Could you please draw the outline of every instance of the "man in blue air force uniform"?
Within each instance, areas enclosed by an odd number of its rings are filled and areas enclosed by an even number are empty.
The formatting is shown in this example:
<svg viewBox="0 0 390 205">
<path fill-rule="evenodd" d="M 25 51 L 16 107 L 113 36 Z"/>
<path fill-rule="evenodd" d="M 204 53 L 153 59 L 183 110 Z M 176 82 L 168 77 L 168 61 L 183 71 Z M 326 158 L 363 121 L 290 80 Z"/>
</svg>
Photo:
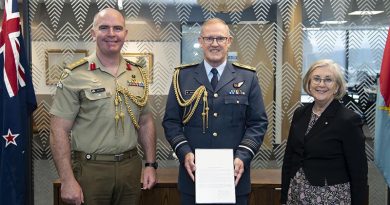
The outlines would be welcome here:
<svg viewBox="0 0 390 205">
<path fill-rule="evenodd" d="M 247 204 L 250 191 L 250 162 L 260 147 L 266 131 L 268 123 L 258 79 L 254 68 L 236 63 L 227 63 L 227 53 L 233 39 L 229 34 L 229 29 L 225 22 L 217 18 L 206 21 L 202 26 L 201 35 L 198 40 L 204 52 L 204 60 L 201 64 L 184 65 L 175 69 L 172 85 L 169 93 L 163 123 L 166 137 L 179 159 L 180 163 L 179 176 L 179 190 L 181 194 L 181 203 L 186 205 L 195 204 L 195 192 L 194 181 L 195 161 L 194 152 L 196 148 L 231 148 L 234 152 L 234 166 L 236 189 L 236 198 L 237 204 Z"/>
</svg>

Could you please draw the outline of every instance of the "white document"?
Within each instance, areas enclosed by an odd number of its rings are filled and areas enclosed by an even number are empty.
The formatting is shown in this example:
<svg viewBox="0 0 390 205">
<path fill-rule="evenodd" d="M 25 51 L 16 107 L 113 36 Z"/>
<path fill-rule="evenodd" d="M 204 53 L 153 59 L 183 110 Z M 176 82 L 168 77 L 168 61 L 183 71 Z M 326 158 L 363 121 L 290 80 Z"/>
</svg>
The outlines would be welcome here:
<svg viewBox="0 0 390 205">
<path fill-rule="evenodd" d="M 236 204 L 235 191 L 234 176 L 233 153 L 233 149 L 195 149 L 195 162 L 196 166 L 195 177 L 195 191 L 196 203 L 229 203 Z"/>
</svg>

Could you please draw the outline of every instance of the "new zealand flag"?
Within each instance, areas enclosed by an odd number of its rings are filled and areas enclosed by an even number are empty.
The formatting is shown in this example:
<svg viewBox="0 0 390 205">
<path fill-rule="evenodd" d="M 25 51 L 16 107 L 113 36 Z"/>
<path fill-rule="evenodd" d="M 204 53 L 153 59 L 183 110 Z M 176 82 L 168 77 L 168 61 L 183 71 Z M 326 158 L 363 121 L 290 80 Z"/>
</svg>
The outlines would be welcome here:
<svg viewBox="0 0 390 205">
<path fill-rule="evenodd" d="M 0 98 L 0 159 L 0 205 L 22 205 L 26 204 L 26 194 L 28 190 L 26 186 L 28 158 L 27 153 L 27 141 L 30 136 L 28 130 L 29 120 L 33 111 L 36 107 L 36 100 L 32 83 L 31 73 L 28 64 L 24 47 L 20 26 L 20 16 L 18 9 L 17 0 L 6 0 L 4 9 L 2 26 L 0 34 Z"/>
</svg>

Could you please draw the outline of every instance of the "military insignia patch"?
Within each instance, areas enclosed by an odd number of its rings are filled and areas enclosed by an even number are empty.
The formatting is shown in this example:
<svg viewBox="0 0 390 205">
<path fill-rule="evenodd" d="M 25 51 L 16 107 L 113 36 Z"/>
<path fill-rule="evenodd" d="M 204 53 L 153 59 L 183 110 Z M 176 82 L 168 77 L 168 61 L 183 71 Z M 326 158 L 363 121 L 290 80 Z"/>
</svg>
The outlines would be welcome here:
<svg viewBox="0 0 390 205">
<path fill-rule="evenodd" d="M 71 70 L 72 70 L 82 65 L 83 65 L 88 62 L 86 58 L 83 58 L 67 66 L 68 69 Z"/>
<path fill-rule="evenodd" d="M 244 83 L 244 81 L 241 82 L 235 83 L 233 85 L 234 88 L 240 88 Z"/>
<path fill-rule="evenodd" d="M 257 68 L 250 66 L 246 65 L 236 62 L 235 62 L 231 64 L 233 64 L 233 65 L 238 67 L 244 69 L 252 71 L 254 71 L 255 73 L 256 69 Z"/>
<path fill-rule="evenodd" d="M 93 62 L 92 61 L 89 65 L 89 70 L 92 71 L 96 70 L 96 64 Z"/>
<path fill-rule="evenodd" d="M 174 69 L 181 69 L 186 68 L 200 64 L 198 63 L 193 63 L 191 64 L 184 64 L 177 67 Z"/>
<path fill-rule="evenodd" d="M 127 62 L 127 69 L 129 70 L 133 69 L 131 67 L 131 65 L 136 66 L 142 68 L 142 66 L 141 65 L 131 61 L 127 59 L 124 60 Z"/>
<path fill-rule="evenodd" d="M 63 86 L 62 81 L 63 80 L 68 77 L 71 71 L 69 69 L 65 68 L 62 73 L 58 82 L 56 85 L 57 88 L 61 88 L 62 90 Z"/>
<path fill-rule="evenodd" d="M 57 81 L 56 87 L 62 89 L 63 87 L 63 85 L 61 81 L 59 81 L 58 83 Z"/>
<path fill-rule="evenodd" d="M 134 86 L 141 87 L 145 87 L 145 86 L 144 82 L 138 82 L 134 80 L 129 81 L 129 79 L 127 82 L 128 86 Z"/>
<path fill-rule="evenodd" d="M 231 95 L 245 95 L 245 92 L 239 89 L 233 89 L 231 90 L 230 90 L 228 94 Z"/>
<path fill-rule="evenodd" d="M 71 71 L 68 69 L 64 69 L 60 77 L 60 81 L 63 80 L 68 77 Z"/>
</svg>

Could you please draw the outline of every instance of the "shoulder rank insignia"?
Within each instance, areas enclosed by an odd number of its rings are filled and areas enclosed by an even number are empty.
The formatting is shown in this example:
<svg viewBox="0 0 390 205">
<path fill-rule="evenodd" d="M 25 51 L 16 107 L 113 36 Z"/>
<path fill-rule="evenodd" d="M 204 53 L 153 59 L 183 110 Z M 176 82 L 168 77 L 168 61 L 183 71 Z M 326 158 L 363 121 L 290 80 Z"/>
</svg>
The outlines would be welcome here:
<svg viewBox="0 0 390 205">
<path fill-rule="evenodd" d="M 129 64 L 135 66 L 142 68 L 143 68 L 143 66 L 139 64 L 134 62 L 127 59 L 124 60 L 127 62 L 128 66 Z"/>
<path fill-rule="evenodd" d="M 83 65 L 88 62 L 86 58 L 83 58 L 66 66 L 67 69 L 72 70 L 82 65 Z"/>
<path fill-rule="evenodd" d="M 191 64 L 183 64 L 177 67 L 174 68 L 176 69 L 182 69 L 197 65 L 199 65 L 199 63 L 193 63 Z"/>
<path fill-rule="evenodd" d="M 255 72 L 256 70 L 256 68 L 251 66 L 246 65 L 236 62 L 232 63 L 232 64 L 240 68 L 248 70 Z"/>
</svg>

